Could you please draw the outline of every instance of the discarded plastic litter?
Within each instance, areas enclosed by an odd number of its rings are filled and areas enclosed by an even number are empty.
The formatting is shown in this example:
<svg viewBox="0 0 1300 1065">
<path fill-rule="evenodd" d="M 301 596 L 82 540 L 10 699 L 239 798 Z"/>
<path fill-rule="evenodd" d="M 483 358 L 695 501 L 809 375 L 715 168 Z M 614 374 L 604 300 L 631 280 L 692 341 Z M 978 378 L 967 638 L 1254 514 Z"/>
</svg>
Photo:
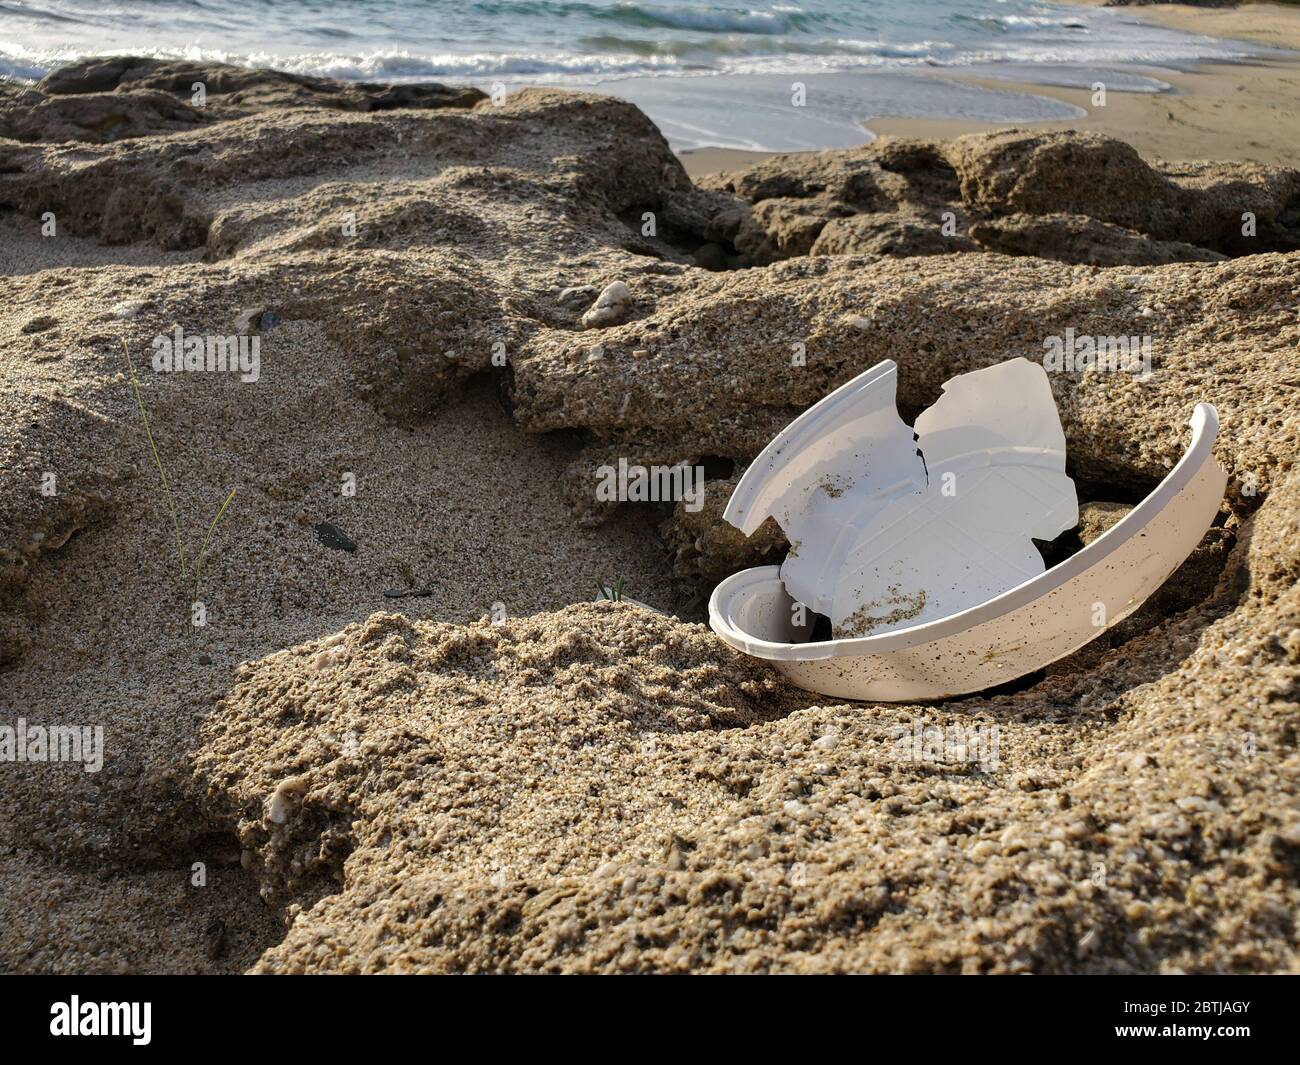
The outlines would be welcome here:
<svg viewBox="0 0 1300 1065">
<path fill-rule="evenodd" d="M 738 650 L 770 661 L 797 684 L 826 695 L 877 701 L 942 698 L 1006 683 L 1066 656 L 1136 610 L 1186 558 L 1210 525 L 1222 498 L 1227 476 L 1211 456 L 1218 416 L 1210 404 L 1198 404 L 1191 420 L 1193 439 L 1188 452 L 1150 496 L 1101 537 L 1048 572 L 1032 539 L 1050 540 L 1079 521 L 1073 484 L 1065 474 L 1065 439 L 1044 370 L 1028 360 L 1016 359 L 949 380 L 940 399 L 917 419 L 915 434 L 899 419 L 895 404 L 897 364 L 882 362 L 820 401 L 779 434 L 742 476 L 723 516 L 748 536 L 770 515 L 778 521 L 792 545 L 785 564 L 742 571 L 719 584 L 710 601 L 710 623 L 719 636 Z M 816 612 L 831 617 L 834 640 L 808 644 Z"/>
</svg>

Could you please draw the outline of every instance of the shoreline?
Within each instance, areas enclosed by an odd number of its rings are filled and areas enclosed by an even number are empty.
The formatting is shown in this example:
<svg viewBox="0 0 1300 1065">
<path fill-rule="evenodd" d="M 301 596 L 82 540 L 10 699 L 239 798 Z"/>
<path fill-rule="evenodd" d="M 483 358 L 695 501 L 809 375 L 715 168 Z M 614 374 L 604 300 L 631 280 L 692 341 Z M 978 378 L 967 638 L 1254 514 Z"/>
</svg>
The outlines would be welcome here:
<svg viewBox="0 0 1300 1065">
<path fill-rule="evenodd" d="M 866 144 L 872 136 L 935 139 L 1014 128 L 1052 131 L 1070 129 L 1108 134 L 1131 143 L 1144 158 L 1174 160 L 1229 158 L 1252 162 L 1300 166 L 1300 7 L 1255 3 L 1227 10 L 1178 5 L 1144 6 L 1133 14 L 1173 29 L 1291 49 L 1297 53 L 1294 59 L 1271 58 L 1237 63 L 1201 63 L 1189 72 L 1160 71 L 1159 77 L 1173 86 L 1172 91 L 1157 93 L 1109 91 L 1104 107 L 1093 106 L 1091 91 L 1035 82 L 955 74 L 943 76 L 955 83 L 994 91 L 1042 96 L 1086 110 L 1085 117 L 1042 121 L 984 122 L 959 119 L 905 118 L 867 115 L 862 118 Z M 740 169 L 778 153 L 707 147 L 677 153 L 691 177 Z M 1102 6 L 1095 0 L 1070 0 L 1088 6 Z"/>
</svg>

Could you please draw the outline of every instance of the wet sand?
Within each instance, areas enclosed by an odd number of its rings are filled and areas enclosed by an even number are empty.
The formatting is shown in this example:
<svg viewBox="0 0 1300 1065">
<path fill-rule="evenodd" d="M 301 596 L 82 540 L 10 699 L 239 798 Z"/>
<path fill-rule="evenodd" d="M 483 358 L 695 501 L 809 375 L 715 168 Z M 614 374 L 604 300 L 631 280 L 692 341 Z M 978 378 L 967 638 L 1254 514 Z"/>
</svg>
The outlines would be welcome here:
<svg viewBox="0 0 1300 1065">
<path fill-rule="evenodd" d="M 1290 165 L 1300 164 L 1300 53 L 1294 60 L 1272 59 L 1240 64 L 1201 64 L 1193 73 L 1153 72 L 1175 89 L 1167 93 L 1107 92 L 1104 106 L 1095 105 L 1092 91 L 1023 82 L 950 75 L 952 80 L 1008 93 L 1034 92 L 1087 110 L 1085 118 L 1033 123 L 987 123 L 942 119 L 896 118 L 864 114 L 863 127 L 877 136 L 941 139 L 1008 128 L 1071 129 L 1109 134 L 1133 144 L 1144 157 L 1174 160 L 1225 158 Z M 1300 7 L 1258 4 L 1222 10 L 1176 5 L 1157 5 L 1130 9 L 1131 13 L 1182 30 L 1300 50 Z M 706 148 L 680 153 L 691 177 L 743 168 L 770 154 Z"/>
</svg>

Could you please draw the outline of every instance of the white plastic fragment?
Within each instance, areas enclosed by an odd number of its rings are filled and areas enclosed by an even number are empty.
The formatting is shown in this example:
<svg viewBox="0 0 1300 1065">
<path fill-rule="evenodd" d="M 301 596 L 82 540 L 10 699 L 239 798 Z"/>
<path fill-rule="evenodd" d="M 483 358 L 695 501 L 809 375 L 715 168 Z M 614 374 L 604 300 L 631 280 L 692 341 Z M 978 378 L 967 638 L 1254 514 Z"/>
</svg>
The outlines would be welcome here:
<svg viewBox="0 0 1300 1065">
<path fill-rule="evenodd" d="M 896 364 L 882 362 L 825 398 L 783 430 L 744 473 L 724 516 L 749 535 L 770 515 L 780 523 L 792 545 L 786 564 L 741 571 L 717 586 L 710 602 L 711 626 L 731 647 L 770 661 L 800 686 L 829 695 L 877 701 L 938 698 L 981 690 L 1023 676 L 1071 653 L 1137 609 L 1185 559 L 1211 524 L 1222 498 L 1227 476 L 1211 456 L 1218 416 L 1210 404 L 1198 404 L 1192 417 L 1193 441 L 1186 455 L 1149 497 L 1092 544 L 1047 572 L 1031 538 L 1049 539 L 1078 523 L 1073 485 L 1065 475 L 1065 441 L 1043 369 L 1021 358 L 950 380 L 940 400 L 917 420 L 916 440 L 895 412 Z M 830 615 L 835 639 L 809 644 L 814 612 Z"/>
<path fill-rule="evenodd" d="M 1018 358 L 949 380 L 939 401 L 918 418 L 914 434 L 896 412 L 896 364 L 886 361 L 828 396 L 776 437 L 745 473 L 723 516 L 749 533 L 769 514 L 780 523 L 792 545 L 780 574 L 790 595 L 816 612 L 830 616 L 836 637 L 862 636 L 938 618 L 986 600 L 1044 571 L 1043 559 L 1031 539 L 1049 540 L 1079 523 L 1074 485 L 1065 474 L 1065 438 L 1043 367 Z"/>
</svg>

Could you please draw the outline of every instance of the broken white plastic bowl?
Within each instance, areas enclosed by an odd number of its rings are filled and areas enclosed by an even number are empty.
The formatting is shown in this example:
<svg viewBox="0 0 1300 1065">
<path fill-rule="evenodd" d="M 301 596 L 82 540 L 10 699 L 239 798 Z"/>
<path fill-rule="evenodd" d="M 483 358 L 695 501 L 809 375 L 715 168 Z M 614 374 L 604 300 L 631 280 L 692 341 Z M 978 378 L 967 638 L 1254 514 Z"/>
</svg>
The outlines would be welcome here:
<svg viewBox="0 0 1300 1065">
<path fill-rule="evenodd" d="M 781 566 L 766 566 L 739 572 L 718 585 L 710 600 L 710 623 L 716 633 L 734 649 L 769 662 L 800 687 L 830 696 L 868 701 L 928 700 L 976 692 L 1022 677 L 1067 656 L 1136 610 L 1181 564 L 1201 540 L 1218 510 L 1228 478 L 1211 453 L 1219 424 L 1214 406 L 1198 403 L 1191 418 L 1192 441 L 1185 455 L 1152 493 L 1103 535 L 1063 562 L 983 602 L 936 619 L 867 636 L 808 643 L 813 618 L 797 624 L 796 602 L 781 579 Z M 743 479 L 726 514 L 741 529 L 751 533 L 763 519 L 762 508 L 744 512 Z M 819 403 L 774 440 L 778 452 L 808 430 L 807 417 L 823 405 Z M 895 369 L 891 362 L 873 368 L 826 399 L 822 404 Z"/>
</svg>

